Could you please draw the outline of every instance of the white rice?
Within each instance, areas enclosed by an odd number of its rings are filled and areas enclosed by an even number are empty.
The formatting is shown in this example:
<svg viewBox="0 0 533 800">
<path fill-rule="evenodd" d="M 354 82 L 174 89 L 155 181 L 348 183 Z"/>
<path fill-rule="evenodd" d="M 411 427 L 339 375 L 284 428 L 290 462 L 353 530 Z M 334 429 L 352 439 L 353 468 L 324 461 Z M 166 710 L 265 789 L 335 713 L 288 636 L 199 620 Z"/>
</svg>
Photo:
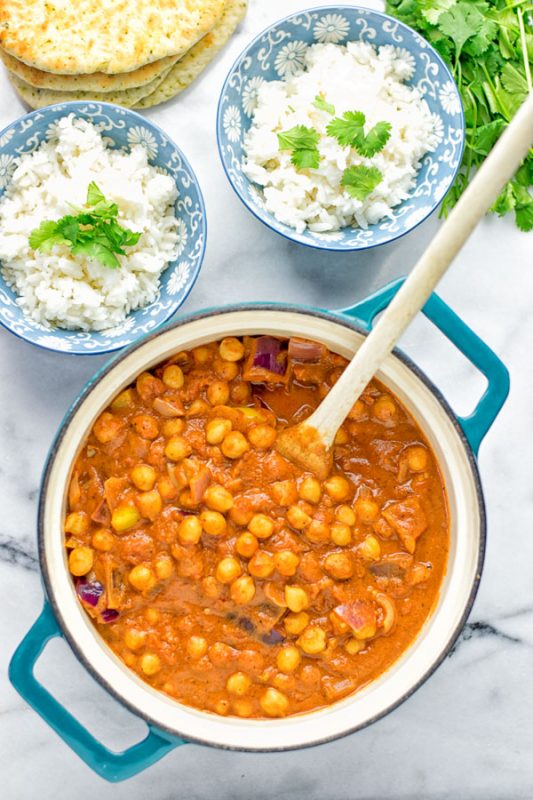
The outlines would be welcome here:
<svg viewBox="0 0 533 800">
<path fill-rule="evenodd" d="M 176 256 L 179 225 L 173 206 L 178 193 L 173 179 L 148 164 L 146 148 L 136 143 L 129 152 L 108 148 L 96 126 L 71 114 L 59 121 L 50 139 L 30 154 L 22 155 L 8 187 L 0 202 L 0 261 L 5 279 L 19 296 L 18 302 L 27 315 L 40 324 L 71 329 L 103 330 L 121 323 L 129 312 L 154 302 L 158 294 L 160 274 Z M 137 244 L 127 250 L 127 256 L 117 255 L 121 268 L 111 269 L 81 255 L 74 256 L 66 244 L 55 245 L 49 253 L 31 250 L 28 235 L 45 220 L 56 220 L 73 212 L 71 204 L 79 207 L 85 205 L 88 186 L 94 180 L 108 201 L 117 203 L 119 210 L 118 221 L 122 226 L 142 234 Z"/>
<path fill-rule="evenodd" d="M 307 228 L 316 233 L 334 231 L 346 226 L 366 228 L 391 214 L 392 209 L 406 198 L 413 187 L 423 156 L 437 146 L 441 138 L 440 120 L 433 115 L 417 89 L 403 84 L 414 72 L 414 58 L 407 50 L 387 45 L 377 48 L 366 42 L 352 42 L 344 46 L 332 44 L 316 44 L 306 49 L 304 70 L 282 81 L 263 82 L 259 87 L 252 125 L 245 138 L 244 147 L 246 155 L 244 170 L 249 179 L 263 188 L 266 209 L 280 221 L 302 232 Z M 326 128 L 332 117 L 329 113 L 315 108 L 313 102 L 319 93 L 334 107 L 337 117 L 348 111 L 362 111 L 366 117 L 365 132 L 379 121 L 389 121 L 392 126 L 390 139 L 383 149 L 371 158 L 365 158 L 326 134 Z M 322 157 L 318 169 L 298 170 L 291 162 L 291 151 L 279 151 L 277 133 L 298 125 L 314 128 L 320 135 L 318 147 Z M 344 170 L 360 164 L 378 167 L 383 176 L 381 183 L 362 201 L 352 198 L 340 183 Z"/>
</svg>

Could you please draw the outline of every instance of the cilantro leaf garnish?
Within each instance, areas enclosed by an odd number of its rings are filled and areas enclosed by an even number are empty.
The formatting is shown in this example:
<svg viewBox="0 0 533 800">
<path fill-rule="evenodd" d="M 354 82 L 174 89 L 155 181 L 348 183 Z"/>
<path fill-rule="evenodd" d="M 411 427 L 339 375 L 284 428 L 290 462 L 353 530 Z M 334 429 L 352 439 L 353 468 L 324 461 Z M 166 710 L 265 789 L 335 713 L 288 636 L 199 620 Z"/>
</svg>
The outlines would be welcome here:
<svg viewBox="0 0 533 800">
<path fill-rule="evenodd" d="M 296 125 L 292 129 L 277 134 L 279 146 L 279 150 L 292 150 L 291 161 L 295 166 L 302 169 L 307 168 L 317 168 L 319 165 L 320 157 L 317 145 L 319 140 L 319 135 L 317 131 L 302 125 Z"/>
<path fill-rule="evenodd" d="M 344 112 L 342 118 L 338 117 L 334 118 L 328 125 L 326 129 L 327 134 L 337 139 L 341 146 L 346 146 L 355 147 L 359 139 L 363 134 L 364 125 L 366 120 L 364 114 L 358 111 L 350 112 Z"/>
<path fill-rule="evenodd" d="M 383 176 L 379 169 L 375 167 L 368 167 L 363 165 L 348 167 L 344 172 L 341 181 L 341 185 L 345 187 L 349 194 L 354 198 L 363 201 L 381 181 Z"/>
<path fill-rule="evenodd" d="M 342 118 L 336 117 L 329 124 L 326 129 L 328 134 L 336 139 L 343 146 L 348 146 L 354 148 L 363 156 L 370 157 L 381 151 L 391 136 L 391 123 L 384 121 L 379 121 L 365 136 L 364 129 L 366 119 L 365 115 L 359 111 L 344 113 Z"/>
<path fill-rule="evenodd" d="M 531 0 L 387 0 L 387 12 L 414 28 L 430 42 L 449 65 L 461 95 L 466 121 L 466 145 L 460 170 L 444 201 L 441 212 L 445 215 L 456 203 L 476 170 L 481 164 L 528 94 L 533 92 L 533 25 Z M 504 188 L 490 211 L 501 216 L 514 212 L 517 228 L 530 231 L 533 227 L 533 148 L 516 175 Z"/>
<path fill-rule="evenodd" d="M 356 147 L 360 154 L 366 157 L 371 157 L 381 151 L 390 138 L 392 125 L 388 122 L 384 121 L 380 121 L 370 129 L 366 136 L 360 138 L 357 142 Z"/>
<path fill-rule="evenodd" d="M 42 222 L 39 227 L 32 231 L 29 238 L 29 244 L 32 249 L 47 252 L 56 244 L 67 244 L 74 255 L 83 255 L 113 269 L 120 267 L 120 263 L 115 254 L 126 255 L 124 247 L 136 245 L 141 234 L 123 227 L 117 222 L 118 206 L 114 203 L 109 203 L 95 182 L 91 182 L 88 187 L 86 205 L 77 215 L 67 215 L 56 221 L 47 220 Z"/>
<path fill-rule="evenodd" d="M 320 94 L 315 97 L 313 104 L 317 109 L 325 111 L 332 115 L 336 114 L 334 105 L 327 102 L 322 94 Z"/>
</svg>

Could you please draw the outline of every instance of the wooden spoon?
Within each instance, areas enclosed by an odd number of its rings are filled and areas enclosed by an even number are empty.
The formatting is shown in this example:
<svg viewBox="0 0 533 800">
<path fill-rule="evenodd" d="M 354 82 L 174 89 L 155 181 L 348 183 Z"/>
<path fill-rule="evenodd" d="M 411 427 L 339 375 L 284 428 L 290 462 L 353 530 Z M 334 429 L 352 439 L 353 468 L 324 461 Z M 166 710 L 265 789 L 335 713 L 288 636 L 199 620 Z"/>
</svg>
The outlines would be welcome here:
<svg viewBox="0 0 533 800">
<path fill-rule="evenodd" d="M 405 282 L 336 384 L 308 419 L 281 432 L 277 440 L 277 449 L 284 457 L 323 480 L 328 476 L 333 462 L 332 447 L 335 436 L 340 426 L 372 377 L 417 313 L 423 306 L 478 222 L 496 199 L 506 182 L 510 180 L 533 144 L 533 93 L 519 110 L 418 262 Z"/>
</svg>

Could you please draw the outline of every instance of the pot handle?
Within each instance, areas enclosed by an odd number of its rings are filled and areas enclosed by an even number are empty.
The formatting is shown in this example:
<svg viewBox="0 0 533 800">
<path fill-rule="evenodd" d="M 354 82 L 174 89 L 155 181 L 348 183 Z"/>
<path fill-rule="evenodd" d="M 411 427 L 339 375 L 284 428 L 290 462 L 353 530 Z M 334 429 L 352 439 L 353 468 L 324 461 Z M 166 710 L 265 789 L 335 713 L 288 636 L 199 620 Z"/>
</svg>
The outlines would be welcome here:
<svg viewBox="0 0 533 800">
<path fill-rule="evenodd" d="M 103 778 L 111 782 L 122 781 L 135 775 L 159 760 L 171 750 L 186 742 L 176 737 L 167 736 L 151 726 L 145 739 L 122 752 L 118 753 L 109 750 L 72 716 L 69 711 L 52 696 L 36 678 L 34 674 L 35 665 L 46 645 L 51 639 L 62 634 L 49 603 L 45 600 L 43 610 L 14 653 L 9 666 L 9 678 L 16 690 L 43 719 L 86 764 Z"/>
<path fill-rule="evenodd" d="M 508 395 L 510 382 L 508 370 L 499 358 L 436 294 L 433 293 L 421 311 L 487 379 L 489 385 L 472 413 L 465 417 L 458 417 L 459 422 L 474 453 L 477 454 L 480 444 L 496 418 Z M 371 330 L 375 316 L 387 307 L 404 282 L 405 278 L 401 278 L 387 285 L 366 299 L 349 308 L 340 309 L 337 313 L 344 314 L 356 319 L 367 330 Z"/>
</svg>

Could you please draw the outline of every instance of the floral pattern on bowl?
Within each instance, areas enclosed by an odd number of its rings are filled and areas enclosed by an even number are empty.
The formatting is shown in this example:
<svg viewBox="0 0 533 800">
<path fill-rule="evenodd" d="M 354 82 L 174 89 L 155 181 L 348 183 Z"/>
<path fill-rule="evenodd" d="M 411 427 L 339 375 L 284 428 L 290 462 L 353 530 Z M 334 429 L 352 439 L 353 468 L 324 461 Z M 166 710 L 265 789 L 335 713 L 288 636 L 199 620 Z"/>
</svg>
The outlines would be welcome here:
<svg viewBox="0 0 533 800">
<path fill-rule="evenodd" d="M 71 113 L 89 120 L 100 128 L 108 145 L 126 149 L 139 142 L 146 147 L 151 164 L 173 177 L 179 192 L 175 208 L 179 220 L 178 229 L 179 240 L 177 257 L 162 274 L 159 296 L 152 304 L 133 312 L 120 324 L 112 328 L 97 332 L 72 331 L 44 326 L 26 316 L 17 303 L 15 294 L 0 274 L 0 323 L 17 336 L 45 349 L 74 354 L 103 354 L 122 348 L 140 337 L 153 331 L 169 319 L 186 299 L 196 280 L 203 260 L 206 238 L 206 219 L 203 197 L 194 172 L 180 150 L 161 129 L 135 112 L 108 103 L 68 102 L 47 107 L 20 118 L 0 133 L 0 197 L 8 185 L 20 155 L 34 150 L 52 134 L 58 119 Z"/>
<path fill-rule="evenodd" d="M 317 248 L 339 251 L 350 251 L 366 249 L 392 241 L 407 233 L 429 216 L 443 199 L 450 187 L 460 166 L 464 145 L 464 117 L 458 90 L 446 65 L 426 40 L 404 24 L 384 14 L 368 9 L 351 6 L 326 6 L 296 13 L 276 23 L 258 36 L 243 52 L 232 67 L 223 87 L 219 102 L 217 121 L 217 138 L 222 163 L 231 184 L 242 201 L 256 217 L 273 230 L 298 243 Z M 302 69 L 307 48 L 316 43 L 344 44 L 353 40 L 366 41 L 377 47 L 388 44 L 409 52 L 414 62 L 414 74 L 407 83 L 418 88 L 432 111 L 439 143 L 436 149 L 424 157 L 413 189 L 409 197 L 394 209 L 392 215 L 367 228 L 345 228 L 337 232 L 318 234 L 307 230 L 300 234 L 291 227 L 280 222 L 265 208 L 261 187 L 254 184 L 244 175 L 242 168 L 244 156 L 243 139 L 251 125 L 259 86 L 266 80 L 278 80 L 295 75 Z"/>
</svg>

